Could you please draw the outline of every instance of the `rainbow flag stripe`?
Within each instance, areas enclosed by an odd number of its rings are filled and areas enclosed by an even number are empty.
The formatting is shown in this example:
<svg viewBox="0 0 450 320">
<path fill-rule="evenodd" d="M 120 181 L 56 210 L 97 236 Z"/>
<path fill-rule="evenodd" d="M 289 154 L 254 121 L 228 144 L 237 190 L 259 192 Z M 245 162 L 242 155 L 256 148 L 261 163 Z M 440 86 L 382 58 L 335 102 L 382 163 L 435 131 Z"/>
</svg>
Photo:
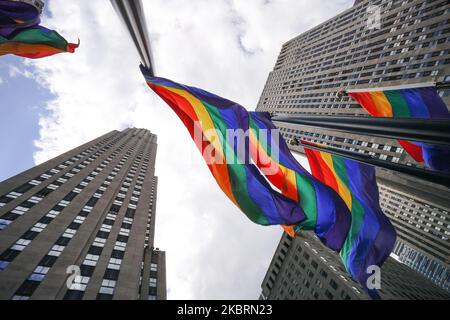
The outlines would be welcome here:
<svg viewBox="0 0 450 320">
<path fill-rule="evenodd" d="M 0 36 L 0 55 L 12 54 L 23 57 L 35 59 L 45 57 L 64 52 L 74 53 L 79 44 L 68 43 L 64 38 L 55 31 L 47 29 L 41 26 L 34 27 L 21 30 L 9 39 L 4 37 Z"/>
<path fill-rule="evenodd" d="M 315 177 L 335 190 L 344 200 L 351 212 L 351 227 L 340 253 L 347 271 L 367 289 L 366 284 L 369 275 L 367 271 L 369 266 L 375 265 L 381 267 L 392 251 L 396 240 L 396 232 L 390 221 L 381 210 L 379 203 L 379 193 L 375 175 L 375 168 L 370 166 L 323 152 L 305 148 L 306 153 L 312 173 Z"/>
<path fill-rule="evenodd" d="M 351 90 L 347 91 L 348 95 L 360 104 L 370 115 L 378 117 L 411 118 L 420 118 L 424 119 L 437 118 L 442 118 L 446 119 L 450 118 L 450 113 L 447 107 L 439 95 L 434 84 L 417 84 L 415 85 L 381 88 Z M 430 145 L 422 143 L 399 140 L 400 145 L 408 152 L 415 161 L 426 164 L 429 169 L 440 171 L 450 171 L 450 148 L 444 146 Z"/>
<path fill-rule="evenodd" d="M 245 131 L 248 129 L 248 115 L 246 110 L 239 105 L 202 90 L 178 84 L 166 79 L 151 77 L 145 68 L 141 67 L 148 86 L 169 105 L 185 125 L 203 156 L 211 172 L 221 189 L 234 204 L 240 208 L 251 221 L 261 225 L 292 225 L 304 220 L 305 215 L 297 203 L 284 196 L 272 188 L 254 165 L 240 155 L 235 144 L 226 131 L 230 129 L 234 130 L 241 129 Z M 195 141 L 196 132 L 200 132 L 203 141 Z"/>
<path fill-rule="evenodd" d="M 29 4 L 22 2 L 10 1 L 4 0 L 0 0 L 0 36 L 7 38 L 11 36 L 12 34 L 18 30 L 31 27 L 36 26 L 40 23 L 40 14 L 38 10 L 33 6 Z"/>
<path fill-rule="evenodd" d="M 271 173 L 266 174 L 266 178 L 286 196 L 297 202 L 306 215 L 306 220 L 299 223 L 295 226 L 284 228 L 289 234 L 296 234 L 304 230 L 313 230 L 322 242 L 332 250 L 339 251 L 342 247 L 350 227 L 351 219 L 350 212 L 342 198 L 331 188 L 314 177 L 301 166 L 292 154 L 278 130 L 272 122 L 268 113 L 262 113 L 250 112 L 250 133 L 251 155 L 253 160 L 262 171 Z M 273 151 L 278 150 L 278 157 Z"/>
<path fill-rule="evenodd" d="M 439 95 L 434 85 L 430 84 L 419 84 L 415 85 L 381 88 L 351 90 L 347 91 L 348 95 L 358 102 L 367 112 L 373 116 L 382 117 L 407 118 L 421 118 L 425 119 L 434 118 L 449 118 L 450 114 L 445 104 Z"/>
</svg>

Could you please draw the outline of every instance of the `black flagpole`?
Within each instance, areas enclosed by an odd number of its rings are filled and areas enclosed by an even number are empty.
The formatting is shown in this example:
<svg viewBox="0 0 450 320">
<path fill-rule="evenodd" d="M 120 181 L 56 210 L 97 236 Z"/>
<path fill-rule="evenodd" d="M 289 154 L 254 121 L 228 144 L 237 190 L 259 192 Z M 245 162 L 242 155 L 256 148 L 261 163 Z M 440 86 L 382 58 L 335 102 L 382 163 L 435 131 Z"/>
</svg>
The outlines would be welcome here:
<svg viewBox="0 0 450 320">
<path fill-rule="evenodd" d="M 361 134 L 388 138 L 423 142 L 433 144 L 441 144 L 450 145 L 450 120 L 446 119 L 418 119 L 400 118 L 358 117 L 330 116 L 311 116 L 295 117 L 279 115 L 271 117 L 272 121 L 303 125 L 313 127 L 317 127 L 357 134 Z"/>
</svg>

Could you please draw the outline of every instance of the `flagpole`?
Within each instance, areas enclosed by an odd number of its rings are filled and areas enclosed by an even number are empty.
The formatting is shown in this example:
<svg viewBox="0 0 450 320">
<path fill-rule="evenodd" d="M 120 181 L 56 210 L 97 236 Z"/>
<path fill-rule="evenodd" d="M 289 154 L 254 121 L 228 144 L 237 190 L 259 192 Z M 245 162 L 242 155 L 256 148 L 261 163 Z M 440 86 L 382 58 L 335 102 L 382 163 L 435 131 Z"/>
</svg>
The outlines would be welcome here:
<svg viewBox="0 0 450 320">
<path fill-rule="evenodd" d="M 141 62 L 149 71 L 151 76 L 154 76 L 154 67 L 151 47 L 148 33 L 146 20 L 141 0 L 111 0 L 112 5 L 126 27 L 140 56 Z"/>
<path fill-rule="evenodd" d="M 271 120 L 286 123 L 316 127 L 352 133 L 360 135 L 362 134 L 387 138 L 423 142 L 433 144 L 441 144 L 450 145 L 450 120 L 446 119 L 416 119 L 404 118 L 400 119 L 396 118 L 364 117 L 326 116 L 293 117 L 281 115 L 271 116 Z"/>
</svg>

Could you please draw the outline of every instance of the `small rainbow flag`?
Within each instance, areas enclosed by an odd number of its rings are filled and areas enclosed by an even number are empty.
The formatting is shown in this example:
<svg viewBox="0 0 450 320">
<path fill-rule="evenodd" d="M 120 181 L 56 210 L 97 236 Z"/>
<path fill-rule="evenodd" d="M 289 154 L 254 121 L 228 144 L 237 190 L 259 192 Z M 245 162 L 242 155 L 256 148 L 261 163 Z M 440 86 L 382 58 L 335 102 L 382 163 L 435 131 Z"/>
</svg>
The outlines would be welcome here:
<svg viewBox="0 0 450 320">
<path fill-rule="evenodd" d="M 352 220 L 350 230 L 346 238 L 340 254 L 347 271 L 366 288 L 369 294 L 374 298 L 379 298 L 376 290 L 367 288 L 367 280 L 370 275 L 368 268 L 372 266 L 381 267 L 392 251 L 396 240 L 396 232 L 390 221 L 384 214 L 379 205 L 379 194 L 374 167 L 324 152 L 310 149 L 304 148 L 314 177 L 334 189 L 344 200 L 351 213 Z"/>
<path fill-rule="evenodd" d="M 363 89 L 347 90 L 348 95 L 360 104 L 370 115 L 378 117 L 409 118 L 419 118 L 423 119 L 440 118 L 448 119 L 450 116 L 449 110 L 439 95 L 434 84 L 428 83 L 382 88 Z M 450 171 L 450 148 L 444 146 L 432 145 L 416 142 L 411 142 L 399 140 L 401 145 L 411 156 L 415 161 L 426 164 L 429 169 L 440 171 Z"/>
<path fill-rule="evenodd" d="M 0 55 L 12 54 L 23 57 L 35 59 L 45 57 L 64 52 L 74 53 L 79 44 L 68 43 L 64 38 L 55 31 L 47 29 L 41 26 L 37 26 L 21 30 L 8 39 L 4 37 L 0 36 Z"/>
</svg>

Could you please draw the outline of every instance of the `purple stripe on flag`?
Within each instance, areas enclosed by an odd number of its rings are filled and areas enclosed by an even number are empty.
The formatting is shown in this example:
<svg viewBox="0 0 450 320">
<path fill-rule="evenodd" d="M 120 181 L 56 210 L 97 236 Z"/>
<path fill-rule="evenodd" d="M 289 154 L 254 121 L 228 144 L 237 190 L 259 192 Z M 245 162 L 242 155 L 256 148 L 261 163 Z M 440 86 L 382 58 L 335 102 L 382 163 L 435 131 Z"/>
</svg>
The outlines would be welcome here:
<svg viewBox="0 0 450 320">
<path fill-rule="evenodd" d="M 445 104 L 439 95 L 435 87 L 427 87 L 418 89 L 418 93 L 419 92 L 422 99 L 426 105 L 431 118 L 450 118 L 450 114 Z"/>
</svg>

